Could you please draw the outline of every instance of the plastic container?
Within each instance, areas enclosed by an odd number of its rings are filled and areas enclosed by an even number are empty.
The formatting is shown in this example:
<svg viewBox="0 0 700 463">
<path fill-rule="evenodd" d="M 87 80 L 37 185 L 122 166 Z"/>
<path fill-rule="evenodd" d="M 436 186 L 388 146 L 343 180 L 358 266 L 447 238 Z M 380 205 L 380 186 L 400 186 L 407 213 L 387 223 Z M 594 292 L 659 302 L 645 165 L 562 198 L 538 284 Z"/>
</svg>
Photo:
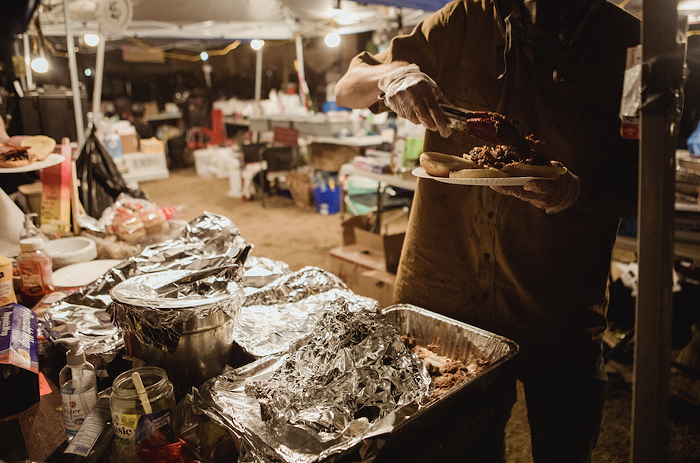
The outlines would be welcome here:
<svg viewBox="0 0 700 463">
<path fill-rule="evenodd" d="M 116 133 L 113 132 L 108 134 L 105 138 L 104 143 L 105 147 L 108 152 L 112 157 L 117 158 L 123 156 L 121 137 Z"/>
<path fill-rule="evenodd" d="M 3 256 L 0 256 L 0 307 L 4 306 L 11 303 L 16 303 L 17 301 L 14 291 L 13 284 L 13 269 L 12 262 L 7 258 Z"/>
<path fill-rule="evenodd" d="M 85 354 L 77 338 L 65 338 L 54 342 L 67 344 L 69 349 L 66 355 L 67 364 L 61 370 L 59 374 L 59 381 L 62 399 L 65 431 L 70 442 L 78 431 L 97 401 L 97 395 L 96 376 L 94 367 L 85 360 Z"/>
<path fill-rule="evenodd" d="M 52 275 L 52 259 L 46 251 L 44 247 L 44 242 L 42 238 L 35 237 L 20 240 L 20 253 L 17 257 L 18 266 L 20 277 L 20 297 L 23 305 L 31 308 L 46 295 L 53 292 Z"/>
<path fill-rule="evenodd" d="M 173 418 L 175 406 L 175 400 L 173 384 L 169 380 L 166 372 L 162 368 L 149 366 L 131 369 L 116 377 L 113 383 L 110 399 L 110 408 L 114 433 L 114 443 L 111 452 L 117 454 L 120 461 L 136 461 L 136 453 L 138 444 L 156 430 L 166 437 L 170 442 L 174 442 Z"/>
</svg>

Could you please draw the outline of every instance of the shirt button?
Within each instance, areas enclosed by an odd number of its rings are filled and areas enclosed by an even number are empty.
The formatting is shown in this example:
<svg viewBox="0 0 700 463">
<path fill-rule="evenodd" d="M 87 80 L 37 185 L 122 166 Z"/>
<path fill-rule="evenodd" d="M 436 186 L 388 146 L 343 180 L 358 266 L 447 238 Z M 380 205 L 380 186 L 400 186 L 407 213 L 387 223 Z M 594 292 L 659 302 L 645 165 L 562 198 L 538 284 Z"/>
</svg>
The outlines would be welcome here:
<svg viewBox="0 0 700 463">
<path fill-rule="evenodd" d="M 483 292 L 482 295 L 483 299 L 488 299 L 489 295 L 487 292 Z"/>
<path fill-rule="evenodd" d="M 487 215 L 489 219 L 492 219 L 494 217 L 494 213 L 493 212 L 489 212 Z"/>
<path fill-rule="evenodd" d="M 484 256 L 485 259 L 488 260 L 490 259 L 490 255 L 489 253 L 485 253 Z"/>
</svg>

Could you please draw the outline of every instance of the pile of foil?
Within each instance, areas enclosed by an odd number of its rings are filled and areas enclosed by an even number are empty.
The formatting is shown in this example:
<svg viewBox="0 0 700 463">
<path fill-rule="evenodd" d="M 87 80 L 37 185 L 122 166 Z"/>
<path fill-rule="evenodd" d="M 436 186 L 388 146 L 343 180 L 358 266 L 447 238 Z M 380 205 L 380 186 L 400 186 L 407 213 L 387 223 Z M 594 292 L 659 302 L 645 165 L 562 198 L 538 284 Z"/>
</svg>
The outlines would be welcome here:
<svg viewBox="0 0 700 463">
<path fill-rule="evenodd" d="M 384 321 L 380 312 L 339 298 L 330 304 L 310 334 L 292 345 L 285 354 L 269 356 L 235 370 L 228 371 L 193 390 L 193 407 L 238 435 L 242 447 L 239 462 L 288 462 L 293 463 L 329 462 L 363 443 L 363 461 L 371 461 L 381 447 L 377 443 L 373 448 L 368 438 L 389 432 L 415 412 L 429 398 L 430 378 L 422 362 L 404 344 L 395 328 Z"/>
<path fill-rule="evenodd" d="M 333 301 L 343 298 L 350 307 L 362 307 L 378 311 L 379 305 L 376 300 L 354 294 L 336 275 L 316 267 L 308 266 L 296 272 L 285 275 L 252 292 L 248 295 L 238 316 L 234 321 L 233 338 L 246 352 L 258 358 L 284 352 L 295 342 L 309 334 L 320 317 Z"/>
<path fill-rule="evenodd" d="M 164 271 L 133 277 L 115 286 L 111 292 L 112 302 L 107 310 L 119 328 L 135 335 L 140 342 L 174 353 L 177 347 L 184 328 L 184 323 L 193 317 L 204 318 L 220 311 L 235 319 L 245 298 L 241 284 L 243 265 L 233 265 L 198 271 L 184 270 Z"/>
<path fill-rule="evenodd" d="M 44 333 L 49 339 L 54 340 L 69 336 L 78 338 L 87 355 L 96 366 L 101 367 L 112 361 L 124 344 L 122 332 L 112 322 L 107 310 L 112 301 L 110 291 L 117 285 L 135 276 L 169 270 L 198 270 L 210 267 L 232 265 L 241 254 L 250 246 L 241 235 L 238 228 L 227 217 L 206 212 L 188 223 L 180 237 L 147 247 L 138 255 L 126 260 L 112 268 L 94 282 L 69 295 L 48 308 L 41 322 Z"/>
</svg>

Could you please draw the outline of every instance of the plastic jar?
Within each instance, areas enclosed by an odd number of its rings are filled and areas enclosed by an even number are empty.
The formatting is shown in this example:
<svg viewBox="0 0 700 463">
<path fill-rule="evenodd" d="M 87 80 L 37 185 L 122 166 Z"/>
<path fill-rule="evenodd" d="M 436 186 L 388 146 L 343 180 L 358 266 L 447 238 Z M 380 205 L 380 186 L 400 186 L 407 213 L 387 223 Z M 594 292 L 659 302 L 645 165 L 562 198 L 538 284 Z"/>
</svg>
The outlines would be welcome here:
<svg viewBox="0 0 700 463">
<path fill-rule="evenodd" d="M 16 258 L 18 266 L 20 278 L 20 297 L 23 305 L 31 308 L 47 294 L 53 292 L 52 273 L 52 259 L 44 248 L 44 242 L 42 238 L 27 238 L 20 241 L 20 253 Z"/>
<path fill-rule="evenodd" d="M 116 377 L 113 383 L 110 399 L 110 408 L 114 433 L 114 443 L 113 450 L 119 453 L 123 461 L 128 461 L 133 456 L 135 461 L 137 446 L 152 433 L 154 428 L 164 435 L 170 442 L 174 442 L 173 418 L 175 406 L 174 388 L 166 373 L 162 368 L 148 366 L 131 369 Z M 133 376 L 137 372 L 144 387 L 145 395 L 144 400 L 140 397 Z"/>
</svg>

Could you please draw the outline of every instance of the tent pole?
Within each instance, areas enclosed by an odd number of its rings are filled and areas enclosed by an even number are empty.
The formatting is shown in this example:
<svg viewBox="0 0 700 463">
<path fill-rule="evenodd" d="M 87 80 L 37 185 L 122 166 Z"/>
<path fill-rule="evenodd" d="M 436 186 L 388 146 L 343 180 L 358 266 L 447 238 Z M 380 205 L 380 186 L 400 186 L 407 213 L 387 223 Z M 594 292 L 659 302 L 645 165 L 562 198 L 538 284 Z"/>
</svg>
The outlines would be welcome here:
<svg viewBox="0 0 700 463">
<path fill-rule="evenodd" d="M 669 460 L 670 363 L 671 329 L 673 302 L 672 292 L 673 250 L 673 230 L 675 211 L 675 152 L 676 142 L 673 130 L 674 84 L 681 79 L 674 79 L 674 74 L 680 74 L 683 63 L 676 39 L 678 28 L 677 1 L 644 0 L 642 18 L 649 18 L 642 25 L 642 48 L 643 64 L 651 71 L 643 75 L 642 88 L 646 88 L 648 95 L 642 106 L 640 146 L 638 252 L 639 271 L 635 334 L 631 444 L 631 460 L 635 463 L 661 463 Z"/>
<path fill-rule="evenodd" d="M 259 113 L 255 115 L 262 115 L 261 106 L 261 91 L 262 69 L 262 63 L 263 47 L 262 47 L 256 51 L 256 63 L 255 98 L 255 109 Z"/>
<path fill-rule="evenodd" d="M 306 85 L 304 66 L 303 47 L 301 33 L 295 34 L 295 38 L 296 54 L 298 66 L 298 74 L 300 83 L 300 87 Z M 300 106 L 306 106 L 306 93 L 305 89 L 299 88 L 298 94 L 300 99 Z"/>
<path fill-rule="evenodd" d="M 35 90 L 35 86 L 33 80 L 33 75 L 31 67 L 31 54 L 30 50 L 29 37 L 27 33 L 23 33 L 23 45 L 25 66 L 27 91 Z"/>
<path fill-rule="evenodd" d="M 84 127 L 79 85 L 78 78 L 77 64 L 74 46 L 74 40 L 71 23 L 70 12 L 70 0 L 63 0 L 64 15 L 65 19 L 66 38 L 71 80 L 71 86 L 73 95 L 73 99 L 77 138 L 78 146 L 82 147 L 85 141 Z"/>
<path fill-rule="evenodd" d="M 93 93 L 93 103 L 92 107 L 93 117 L 93 122 L 96 123 L 102 118 L 101 109 L 101 99 L 103 80 L 104 65 L 105 45 L 105 38 L 101 31 L 98 32 L 99 38 L 96 60 L 95 81 Z"/>
</svg>

